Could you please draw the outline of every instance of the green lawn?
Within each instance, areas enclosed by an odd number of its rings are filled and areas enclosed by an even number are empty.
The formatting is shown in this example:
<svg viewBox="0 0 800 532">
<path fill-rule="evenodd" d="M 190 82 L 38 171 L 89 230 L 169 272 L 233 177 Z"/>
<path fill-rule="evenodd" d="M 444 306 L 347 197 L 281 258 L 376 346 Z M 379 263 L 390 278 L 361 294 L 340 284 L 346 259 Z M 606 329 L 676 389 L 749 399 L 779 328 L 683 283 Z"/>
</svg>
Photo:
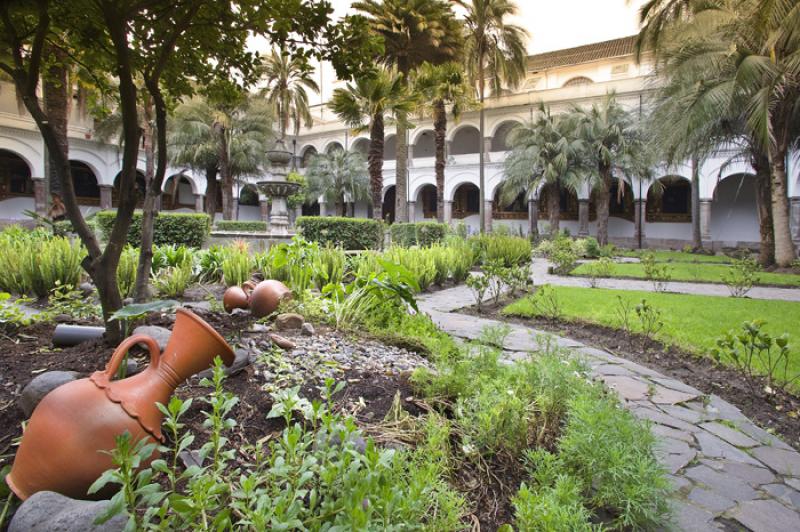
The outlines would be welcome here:
<svg viewBox="0 0 800 532">
<path fill-rule="evenodd" d="M 649 252 L 653 254 L 657 262 L 673 262 L 696 263 L 731 263 L 732 259 L 725 255 L 713 255 L 689 253 L 680 251 L 660 250 L 619 250 L 617 254 L 624 257 L 641 258 L 642 255 Z"/>
<path fill-rule="evenodd" d="M 724 264 L 671 262 L 667 264 L 672 281 L 686 281 L 722 283 L 722 274 L 730 267 Z M 791 287 L 800 287 L 800 275 L 780 273 L 759 272 L 757 284 L 786 286 Z M 639 263 L 614 263 L 610 277 L 645 278 L 644 267 Z M 590 274 L 591 263 L 583 263 L 569 273 L 577 276 Z"/>
<path fill-rule="evenodd" d="M 620 328 L 620 321 L 616 312 L 619 307 L 618 296 L 635 306 L 643 299 L 662 312 L 664 327 L 657 336 L 660 341 L 678 346 L 691 352 L 705 354 L 716 345 L 716 339 L 731 329 L 740 329 L 742 322 L 760 319 L 766 322 L 764 330 L 775 336 L 788 332 L 790 336 L 791 359 L 788 372 L 790 376 L 800 372 L 800 303 L 795 302 L 768 300 L 756 300 L 737 298 L 637 291 L 554 286 L 565 319 L 583 320 L 614 328 Z M 511 316 L 534 317 L 537 313 L 529 298 L 523 298 L 505 307 L 501 313 Z M 635 312 L 631 320 L 638 323 Z"/>
</svg>

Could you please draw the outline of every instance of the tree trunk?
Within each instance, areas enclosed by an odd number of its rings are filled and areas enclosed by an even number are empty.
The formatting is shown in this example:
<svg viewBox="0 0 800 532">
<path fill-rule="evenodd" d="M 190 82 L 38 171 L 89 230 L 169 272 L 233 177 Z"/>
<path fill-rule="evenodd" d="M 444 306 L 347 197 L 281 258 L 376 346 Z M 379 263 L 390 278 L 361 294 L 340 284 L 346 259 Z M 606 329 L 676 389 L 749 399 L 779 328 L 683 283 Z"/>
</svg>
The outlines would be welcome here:
<svg viewBox="0 0 800 532">
<path fill-rule="evenodd" d="M 206 199 L 205 208 L 206 214 L 210 217 L 210 221 L 213 223 L 215 218 L 217 207 L 217 180 L 218 168 L 216 162 L 206 167 L 205 171 L 206 183 Z"/>
<path fill-rule="evenodd" d="M 599 167 L 600 182 L 595 189 L 596 208 L 597 220 L 597 233 L 596 237 L 599 244 L 605 246 L 608 242 L 608 231 L 610 200 L 611 178 L 610 167 L 601 163 Z"/>
<path fill-rule="evenodd" d="M 445 218 L 444 212 L 445 206 L 444 192 L 445 186 L 445 151 L 447 123 L 447 115 L 444 100 L 439 99 L 434 103 L 433 116 L 433 120 L 435 147 L 435 174 L 437 194 L 437 219 L 439 223 L 445 223 Z"/>
<path fill-rule="evenodd" d="M 407 118 L 406 114 L 402 113 L 398 118 L 398 122 L 396 128 L 396 185 L 395 189 L 396 193 L 395 218 L 397 222 L 408 222 L 408 162 L 407 129 L 404 123 Z"/>
<path fill-rule="evenodd" d="M 67 132 L 70 103 L 68 70 L 66 66 L 67 56 L 61 49 L 54 47 L 49 47 L 48 52 L 50 63 L 43 81 L 43 96 L 45 111 L 55 132 L 59 146 L 64 153 L 68 154 L 68 141 Z M 45 196 L 48 208 L 50 201 L 50 195 L 55 194 L 61 195 L 61 182 L 56 171 L 57 162 L 49 154 L 46 160 L 46 180 L 47 192 Z"/>
<path fill-rule="evenodd" d="M 345 211 L 346 209 L 346 204 L 344 200 L 343 196 L 342 196 L 335 201 L 335 207 L 337 215 L 341 217 L 345 217 L 346 213 Z"/>
<path fill-rule="evenodd" d="M 382 220 L 382 204 L 383 182 L 382 176 L 383 166 L 384 134 L 384 118 L 382 113 L 376 113 L 372 118 L 370 129 L 370 141 L 368 157 L 368 164 L 370 179 L 370 189 L 372 208 L 372 217 L 376 220 Z"/>
<path fill-rule="evenodd" d="M 554 238 L 558 236 L 560 229 L 560 193 L 558 183 L 552 183 L 547 187 L 550 233 L 551 237 Z"/>
<path fill-rule="evenodd" d="M 771 205 L 771 184 L 768 157 L 758 149 L 753 155 L 751 163 L 755 171 L 756 185 L 756 200 L 759 219 L 760 238 L 759 261 L 762 267 L 769 267 L 775 263 L 775 247 L 774 232 Z"/>
<path fill-rule="evenodd" d="M 219 136 L 218 141 L 218 151 L 219 171 L 221 175 L 223 188 L 222 193 L 222 208 L 224 220 L 232 220 L 233 216 L 233 176 L 231 175 L 230 168 L 226 131 L 225 127 L 220 124 L 215 124 L 215 128 Z"/>
<path fill-rule="evenodd" d="M 693 156 L 691 162 L 691 208 L 692 230 L 692 246 L 694 250 L 703 250 L 700 216 L 700 180 L 699 169 L 700 163 L 697 157 Z"/>
<path fill-rule="evenodd" d="M 787 151 L 785 145 L 781 144 L 777 146 L 771 145 L 769 149 L 770 164 L 772 177 L 771 189 L 771 201 L 773 221 L 773 228 L 775 243 L 775 263 L 781 267 L 789 267 L 796 257 L 794 245 L 791 237 L 786 165 L 785 167 Z"/>
<path fill-rule="evenodd" d="M 486 230 L 485 201 L 485 157 L 484 148 L 485 126 L 485 111 L 484 107 L 485 97 L 485 75 L 484 70 L 483 57 L 478 57 L 478 70 L 479 80 L 478 78 L 480 107 L 479 116 L 479 130 L 480 134 L 479 145 L 479 204 L 480 232 L 484 234 Z"/>
</svg>

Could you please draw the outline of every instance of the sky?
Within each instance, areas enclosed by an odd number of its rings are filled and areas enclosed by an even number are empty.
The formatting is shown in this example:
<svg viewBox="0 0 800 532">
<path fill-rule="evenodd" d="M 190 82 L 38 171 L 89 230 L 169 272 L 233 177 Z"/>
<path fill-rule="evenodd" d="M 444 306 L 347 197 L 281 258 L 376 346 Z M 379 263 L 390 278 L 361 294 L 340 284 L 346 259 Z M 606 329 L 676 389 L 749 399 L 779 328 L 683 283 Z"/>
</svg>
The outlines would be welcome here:
<svg viewBox="0 0 800 532">
<path fill-rule="evenodd" d="M 637 15 L 639 9 L 645 0 L 516 0 L 520 13 L 514 22 L 526 28 L 530 34 L 527 51 L 532 54 L 572 47 L 634 34 L 638 31 Z M 329 64 L 322 71 L 323 93 L 321 97 L 315 95 L 311 97 L 312 104 L 328 100 L 333 89 L 331 82 L 335 75 Z M 334 10 L 334 18 L 346 15 L 353 0 L 331 0 Z"/>
</svg>

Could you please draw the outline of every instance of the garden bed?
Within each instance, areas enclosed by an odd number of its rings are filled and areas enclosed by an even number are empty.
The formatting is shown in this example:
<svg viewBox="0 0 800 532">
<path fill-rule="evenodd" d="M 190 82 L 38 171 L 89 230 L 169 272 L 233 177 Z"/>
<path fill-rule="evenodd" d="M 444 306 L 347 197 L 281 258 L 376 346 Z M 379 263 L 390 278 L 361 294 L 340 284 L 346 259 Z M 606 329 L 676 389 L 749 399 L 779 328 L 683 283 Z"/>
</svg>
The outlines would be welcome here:
<svg viewBox="0 0 800 532">
<path fill-rule="evenodd" d="M 743 375 L 731 368 L 716 363 L 712 360 L 672 345 L 667 345 L 657 340 L 648 339 L 637 333 L 629 334 L 619 329 L 575 318 L 556 320 L 540 317 L 519 317 L 502 312 L 512 300 L 505 299 L 497 305 L 484 303 L 480 314 L 474 305 L 461 309 L 462 313 L 510 322 L 578 340 L 592 346 L 601 347 L 615 355 L 644 365 L 696 388 L 706 394 L 715 394 L 740 408 L 744 414 L 763 428 L 779 435 L 789 444 L 800 451 L 800 398 L 781 389 L 774 390 L 773 394 L 766 393 L 763 386 L 753 392 Z"/>
</svg>

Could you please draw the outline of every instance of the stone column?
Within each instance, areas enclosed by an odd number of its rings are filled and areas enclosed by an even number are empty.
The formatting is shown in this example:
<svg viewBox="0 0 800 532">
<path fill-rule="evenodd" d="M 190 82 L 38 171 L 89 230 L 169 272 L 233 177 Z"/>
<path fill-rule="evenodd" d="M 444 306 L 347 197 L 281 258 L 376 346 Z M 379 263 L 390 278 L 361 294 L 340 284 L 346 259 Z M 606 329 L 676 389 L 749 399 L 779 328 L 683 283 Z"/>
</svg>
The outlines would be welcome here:
<svg viewBox="0 0 800 532">
<path fill-rule="evenodd" d="M 492 145 L 492 138 L 490 137 L 485 137 L 483 143 L 483 148 L 485 156 L 485 162 L 490 162 L 490 156 Z M 488 229 L 488 225 L 487 223 L 487 227 Z"/>
<path fill-rule="evenodd" d="M 485 229 L 487 233 L 492 231 L 492 223 L 493 219 L 492 214 L 493 202 L 490 200 L 485 200 L 484 203 Z"/>
<path fill-rule="evenodd" d="M 292 226 L 296 225 L 296 220 L 302 216 L 302 206 L 296 206 L 294 211 L 295 213 L 294 218 L 292 222 Z"/>
<path fill-rule="evenodd" d="M 708 199 L 700 199 L 700 223 L 701 239 L 704 243 L 711 241 L 711 232 L 710 228 L 711 216 L 711 210 L 712 200 Z"/>
<path fill-rule="evenodd" d="M 452 207 L 453 203 L 454 202 L 445 200 L 444 203 L 444 222 L 449 224 L 452 220 Z"/>
<path fill-rule="evenodd" d="M 235 197 L 233 199 L 232 213 L 233 212 L 234 219 L 237 220 L 239 219 L 239 199 Z"/>
<path fill-rule="evenodd" d="M 261 220 L 265 222 L 269 221 L 270 208 L 269 201 L 266 197 L 260 199 L 259 203 Z"/>
<path fill-rule="evenodd" d="M 529 226 L 528 230 L 530 238 L 538 238 L 539 234 L 538 227 L 538 199 L 530 198 L 528 200 L 528 216 Z"/>
<path fill-rule="evenodd" d="M 113 185 L 99 185 L 100 195 L 100 208 L 104 210 L 111 209 L 112 207 L 112 197 Z"/>
<path fill-rule="evenodd" d="M 320 201 L 319 204 L 320 210 L 320 214 L 318 216 L 323 217 L 327 216 L 327 202 L 323 201 Z"/>
<path fill-rule="evenodd" d="M 204 195 L 200 194 L 195 194 L 195 211 L 199 213 L 205 212 L 204 211 Z"/>
<path fill-rule="evenodd" d="M 637 245 L 641 242 L 641 247 L 645 247 L 645 225 L 646 221 L 645 217 L 646 213 L 646 199 L 636 199 L 634 203 L 634 239 Z"/>
<path fill-rule="evenodd" d="M 796 243 L 800 241 L 800 197 L 790 198 L 790 216 L 793 239 Z"/>
<path fill-rule="evenodd" d="M 578 212 L 579 222 L 578 237 L 587 237 L 589 234 L 589 199 L 578 199 Z"/>
<path fill-rule="evenodd" d="M 41 216 L 47 216 L 47 208 L 46 185 L 45 178 L 32 178 L 34 195 L 34 209 L 36 213 Z"/>
<path fill-rule="evenodd" d="M 408 201 L 408 221 L 412 223 L 416 221 L 416 211 L 415 213 L 416 202 L 412 201 Z"/>
<path fill-rule="evenodd" d="M 414 162 L 414 146 L 410 144 L 409 143 L 408 147 L 407 168 L 411 168 L 414 167 L 413 160 Z"/>
<path fill-rule="evenodd" d="M 449 165 L 454 163 L 454 157 L 450 154 L 452 154 L 452 141 L 446 139 L 445 144 L 445 156 L 446 164 Z"/>
<path fill-rule="evenodd" d="M 281 235 L 287 234 L 289 222 L 288 213 L 288 208 L 286 198 L 281 196 L 272 196 L 272 202 L 269 221 L 269 229 L 270 233 Z"/>
</svg>

